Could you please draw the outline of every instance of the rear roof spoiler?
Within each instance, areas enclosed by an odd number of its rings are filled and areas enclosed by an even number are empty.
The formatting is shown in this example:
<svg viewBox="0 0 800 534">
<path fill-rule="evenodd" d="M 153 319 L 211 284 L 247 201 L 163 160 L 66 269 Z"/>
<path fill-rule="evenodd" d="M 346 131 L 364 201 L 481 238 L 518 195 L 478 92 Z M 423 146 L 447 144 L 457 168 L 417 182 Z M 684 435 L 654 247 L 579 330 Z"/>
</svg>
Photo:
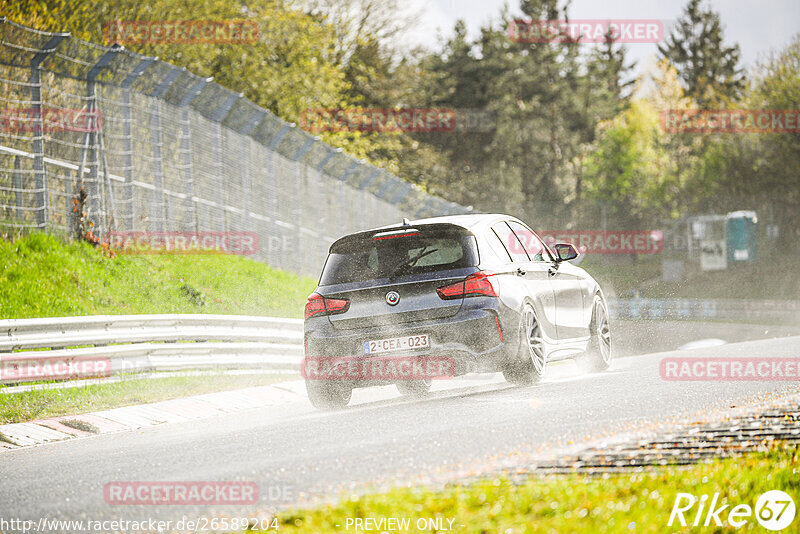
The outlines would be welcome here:
<svg viewBox="0 0 800 534">
<path fill-rule="evenodd" d="M 439 231 L 450 232 L 456 232 L 464 234 L 473 234 L 470 230 L 462 226 L 451 223 L 430 223 L 428 224 L 416 224 L 410 227 L 403 225 L 370 230 L 344 236 L 336 240 L 331 246 L 329 251 L 344 241 L 357 240 L 377 240 L 390 239 L 393 237 L 398 237 L 416 235 L 422 233 Z"/>
</svg>

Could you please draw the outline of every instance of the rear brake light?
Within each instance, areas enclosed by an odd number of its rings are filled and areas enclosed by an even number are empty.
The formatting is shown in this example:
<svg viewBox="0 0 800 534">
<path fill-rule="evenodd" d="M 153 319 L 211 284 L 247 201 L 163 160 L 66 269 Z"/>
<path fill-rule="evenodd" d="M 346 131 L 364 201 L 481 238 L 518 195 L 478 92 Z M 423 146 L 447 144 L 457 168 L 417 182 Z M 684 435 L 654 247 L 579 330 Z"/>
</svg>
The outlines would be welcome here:
<svg viewBox="0 0 800 534">
<path fill-rule="evenodd" d="M 305 311 L 304 315 L 305 319 L 318 315 L 325 313 L 325 307 L 324 298 L 320 295 L 316 293 L 312 293 L 308 298 L 305 307 Z"/>
<path fill-rule="evenodd" d="M 396 238 L 418 236 L 420 231 L 414 230 L 404 230 L 397 232 L 389 232 L 385 233 L 377 234 L 372 238 L 373 241 L 377 241 Z"/>
<path fill-rule="evenodd" d="M 490 277 L 495 275 L 480 271 L 469 276 L 463 281 L 447 285 L 437 289 L 437 293 L 441 298 L 446 300 L 476 296 L 483 296 L 496 297 L 498 296 Z"/>
<path fill-rule="evenodd" d="M 327 298 L 317 293 L 312 293 L 308 298 L 305 307 L 305 311 L 304 315 L 305 319 L 316 316 L 322 316 L 343 313 L 349 309 L 350 301 L 346 299 Z"/>
</svg>

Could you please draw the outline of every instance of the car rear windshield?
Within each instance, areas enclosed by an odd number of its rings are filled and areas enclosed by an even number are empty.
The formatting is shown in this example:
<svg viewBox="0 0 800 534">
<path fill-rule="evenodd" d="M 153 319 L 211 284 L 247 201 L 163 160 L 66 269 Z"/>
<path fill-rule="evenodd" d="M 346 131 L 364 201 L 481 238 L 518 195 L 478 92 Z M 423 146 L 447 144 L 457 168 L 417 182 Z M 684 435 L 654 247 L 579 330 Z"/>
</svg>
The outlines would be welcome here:
<svg viewBox="0 0 800 534">
<path fill-rule="evenodd" d="M 478 264 L 477 244 L 473 235 L 464 231 L 442 230 L 432 231 L 414 230 L 399 234 L 377 234 L 371 235 L 359 234 L 335 243 L 325 265 L 320 281 L 320 285 L 327 285 L 354 282 L 447 270 L 474 266 Z"/>
</svg>

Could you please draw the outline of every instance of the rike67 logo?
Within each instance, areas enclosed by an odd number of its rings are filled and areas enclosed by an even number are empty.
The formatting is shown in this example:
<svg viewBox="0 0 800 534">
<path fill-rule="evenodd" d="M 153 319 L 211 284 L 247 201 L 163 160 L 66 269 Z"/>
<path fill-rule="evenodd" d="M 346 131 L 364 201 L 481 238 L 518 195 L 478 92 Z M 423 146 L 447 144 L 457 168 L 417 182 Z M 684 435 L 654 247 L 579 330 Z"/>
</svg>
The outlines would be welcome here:
<svg viewBox="0 0 800 534">
<path fill-rule="evenodd" d="M 764 493 L 757 499 L 754 508 L 747 504 L 739 504 L 732 507 L 720 499 L 720 494 L 715 492 L 711 498 L 705 494 L 698 497 L 688 493 L 678 493 L 669 517 L 668 526 L 679 525 L 685 527 L 722 527 L 724 522 L 737 529 L 752 521 L 753 517 L 764 528 L 771 531 L 780 531 L 791 525 L 795 517 L 796 511 L 794 500 L 786 493 L 779 490 L 772 490 Z"/>
</svg>

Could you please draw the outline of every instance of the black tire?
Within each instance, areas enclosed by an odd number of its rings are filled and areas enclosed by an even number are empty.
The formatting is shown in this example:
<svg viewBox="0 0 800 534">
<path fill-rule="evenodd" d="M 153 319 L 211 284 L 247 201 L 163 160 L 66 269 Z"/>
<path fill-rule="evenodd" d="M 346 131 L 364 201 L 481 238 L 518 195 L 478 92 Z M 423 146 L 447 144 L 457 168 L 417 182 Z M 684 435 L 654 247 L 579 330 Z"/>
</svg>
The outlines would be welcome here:
<svg viewBox="0 0 800 534">
<path fill-rule="evenodd" d="M 306 387 L 310 401 L 315 408 L 325 410 L 340 409 L 346 407 L 352 396 L 352 388 L 351 386 L 333 381 L 319 380 L 306 380 Z"/>
<path fill-rule="evenodd" d="M 612 357 L 611 348 L 611 334 L 607 308 L 605 302 L 599 295 L 595 295 L 592 312 L 592 319 L 590 325 L 591 337 L 586 351 L 579 359 L 579 364 L 585 372 L 598 372 L 606 370 L 610 365 Z"/>
<path fill-rule="evenodd" d="M 426 380 L 408 380 L 400 382 L 396 382 L 395 384 L 400 394 L 406 397 L 417 398 L 424 398 L 429 392 L 432 382 L 429 378 Z"/>
<path fill-rule="evenodd" d="M 542 379 L 546 366 L 541 328 L 536 318 L 533 308 L 530 304 L 525 304 L 520 317 L 519 338 L 519 345 L 515 360 L 509 363 L 507 368 L 503 372 L 505 379 L 510 383 L 520 386 L 527 386 L 537 383 Z"/>
</svg>

